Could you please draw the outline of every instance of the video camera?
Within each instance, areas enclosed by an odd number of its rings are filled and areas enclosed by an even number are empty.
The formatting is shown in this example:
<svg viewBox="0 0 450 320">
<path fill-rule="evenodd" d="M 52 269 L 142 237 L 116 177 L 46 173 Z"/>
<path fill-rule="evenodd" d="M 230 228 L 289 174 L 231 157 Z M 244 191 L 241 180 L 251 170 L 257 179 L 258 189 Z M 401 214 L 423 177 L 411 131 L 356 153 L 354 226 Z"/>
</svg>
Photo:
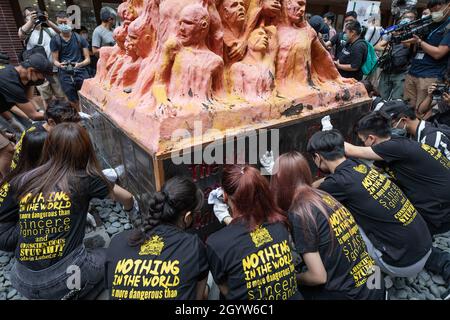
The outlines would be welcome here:
<svg viewBox="0 0 450 320">
<path fill-rule="evenodd" d="M 435 86 L 436 88 L 432 91 L 433 100 L 441 100 L 444 93 L 450 93 L 450 88 L 448 84 L 444 83 L 439 83 Z"/>
<path fill-rule="evenodd" d="M 404 41 L 413 38 L 413 35 L 416 35 L 422 38 L 423 37 L 430 33 L 430 25 L 434 23 L 431 16 L 428 16 L 408 23 L 402 24 L 394 25 L 386 29 L 381 35 L 391 35 L 390 43 L 398 44 Z"/>
</svg>

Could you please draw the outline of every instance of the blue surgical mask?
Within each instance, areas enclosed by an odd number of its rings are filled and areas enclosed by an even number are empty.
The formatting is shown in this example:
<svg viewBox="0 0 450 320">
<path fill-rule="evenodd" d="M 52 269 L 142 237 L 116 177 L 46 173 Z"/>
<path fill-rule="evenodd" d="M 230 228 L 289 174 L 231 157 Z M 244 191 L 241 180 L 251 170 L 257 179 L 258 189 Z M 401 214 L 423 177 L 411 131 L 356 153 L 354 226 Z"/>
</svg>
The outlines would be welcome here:
<svg viewBox="0 0 450 320">
<path fill-rule="evenodd" d="M 58 26 L 59 30 L 63 33 L 70 33 L 68 32 L 72 31 L 72 27 L 70 25 L 64 24 L 59 24 Z"/>
<path fill-rule="evenodd" d="M 408 18 L 405 18 L 401 20 L 399 24 L 401 25 L 410 23 L 412 21 Z"/>
</svg>

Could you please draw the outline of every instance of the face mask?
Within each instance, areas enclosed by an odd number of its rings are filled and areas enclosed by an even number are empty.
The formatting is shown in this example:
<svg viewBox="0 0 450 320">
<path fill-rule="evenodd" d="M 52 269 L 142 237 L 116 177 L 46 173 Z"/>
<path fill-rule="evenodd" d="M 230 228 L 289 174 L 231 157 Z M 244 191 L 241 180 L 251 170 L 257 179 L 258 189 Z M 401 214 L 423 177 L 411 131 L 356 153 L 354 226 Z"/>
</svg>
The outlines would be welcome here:
<svg viewBox="0 0 450 320">
<path fill-rule="evenodd" d="M 441 11 L 435 12 L 433 12 L 431 13 L 432 19 L 434 22 L 441 22 L 444 18 L 444 12 L 442 9 Z"/>
<path fill-rule="evenodd" d="M 71 31 L 72 31 L 72 27 L 70 25 L 64 24 L 59 24 L 58 27 L 62 33 L 67 33 Z"/>
<path fill-rule="evenodd" d="M 411 19 L 407 18 L 405 18 L 401 20 L 399 24 L 402 25 L 407 24 L 411 22 Z"/>
</svg>

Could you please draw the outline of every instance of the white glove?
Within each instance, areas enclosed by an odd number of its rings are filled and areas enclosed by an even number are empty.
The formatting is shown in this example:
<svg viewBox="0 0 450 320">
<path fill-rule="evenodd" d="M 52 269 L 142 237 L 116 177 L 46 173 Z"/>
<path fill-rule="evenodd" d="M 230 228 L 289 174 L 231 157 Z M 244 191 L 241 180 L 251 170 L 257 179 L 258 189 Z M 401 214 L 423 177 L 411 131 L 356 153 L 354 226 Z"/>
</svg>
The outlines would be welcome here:
<svg viewBox="0 0 450 320">
<path fill-rule="evenodd" d="M 128 215 L 130 219 L 132 222 L 137 220 L 139 218 L 140 214 L 140 210 L 139 205 L 135 197 L 133 195 L 133 206 L 131 209 L 127 210 L 124 208 L 124 210 Z"/>
<path fill-rule="evenodd" d="M 89 120 L 93 117 L 91 116 L 90 115 L 83 112 L 78 112 L 78 113 L 82 120 L 83 119 Z"/>
<path fill-rule="evenodd" d="M 224 202 L 223 197 L 223 190 L 222 188 L 218 188 L 210 192 L 208 199 L 208 204 L 213 204 L 213 210 L 215 215 L 219 221 L 221 224 L 226 217 L 231 217 L 228 205 Z"/>
<path fill-rule="evenodd" d="M 95 228 L 97 227 L 95 219 L 92 215 L 92 213 L 91 215 L 88 211 L 87 216 L 87 218 L 86 219 L 89 224 L 93 227 Z"/>
<path fill-rule="evenodd" d="M 322 131 L 328 131 L 333 129 L 333 125 L 331 124 L 331 120 L 329 115 L 324 117 L 321 120 L 322 127 Z"/>
<path fill-rule="evenodd" d="M 110 182 L 115 183 L 119 177 L 123 176 L 124 172 L 124 165 L 120 165 L 115 168 L 110 168 L 102 170 L 102 171 L 105 176 Z"/>
<path fill-rule="evenodd" d="M 266 151 L 266 152 L 260 159 L 260 161 L 265 170 L 270 174 L 268 175 L 272 175 L 272 171 L 275 163 L 274 162 L 273 152 L 271 151 Z"/>
</svg>

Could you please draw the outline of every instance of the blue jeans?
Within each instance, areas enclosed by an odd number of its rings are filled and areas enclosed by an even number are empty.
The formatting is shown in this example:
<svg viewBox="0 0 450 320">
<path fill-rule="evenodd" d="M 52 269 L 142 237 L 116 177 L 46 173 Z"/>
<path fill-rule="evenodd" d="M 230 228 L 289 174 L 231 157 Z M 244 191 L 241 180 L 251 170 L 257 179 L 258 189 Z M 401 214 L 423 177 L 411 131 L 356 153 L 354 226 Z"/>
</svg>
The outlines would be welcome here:
<svg viewBox="0 0 450 320">
<path fill-rule="evenodd" d="M 94 294 L 93 290 L 100 292 L 104 289 L 104 277 L 105 271 L 104 267 L 106 256 L 106 250 L 102 248 L 91 250 L 87 249 L 82 245 L 76 249 L 67 256 L 55 264 L 46 269 L 35 271 L 29 269 L 16 261 L 11 271 L 11 282 L 16 290 L 25 297 L 29 299 L 42 299 L 59 300 L 73 290 L 70 286 L 77 282 L 76 280 L 77 272 L 73 273 L 73 269 L 79 268 L 79 291 L 77 297 L 79 299 L 83 299 L 89 294 Z"/>
<path fill-rule="evenodd" d="M 73 74 L 68 73 L 62 69 L 59 70 L 59 78 L 62 89 L 70 102 L 76 102 L 79 100 L 78 95 L 78 91 L 80 90 L 85 79 L 89 78 L 89 74 L 87 68 L 78 68 L 73 71 Z"/>
</svg>

